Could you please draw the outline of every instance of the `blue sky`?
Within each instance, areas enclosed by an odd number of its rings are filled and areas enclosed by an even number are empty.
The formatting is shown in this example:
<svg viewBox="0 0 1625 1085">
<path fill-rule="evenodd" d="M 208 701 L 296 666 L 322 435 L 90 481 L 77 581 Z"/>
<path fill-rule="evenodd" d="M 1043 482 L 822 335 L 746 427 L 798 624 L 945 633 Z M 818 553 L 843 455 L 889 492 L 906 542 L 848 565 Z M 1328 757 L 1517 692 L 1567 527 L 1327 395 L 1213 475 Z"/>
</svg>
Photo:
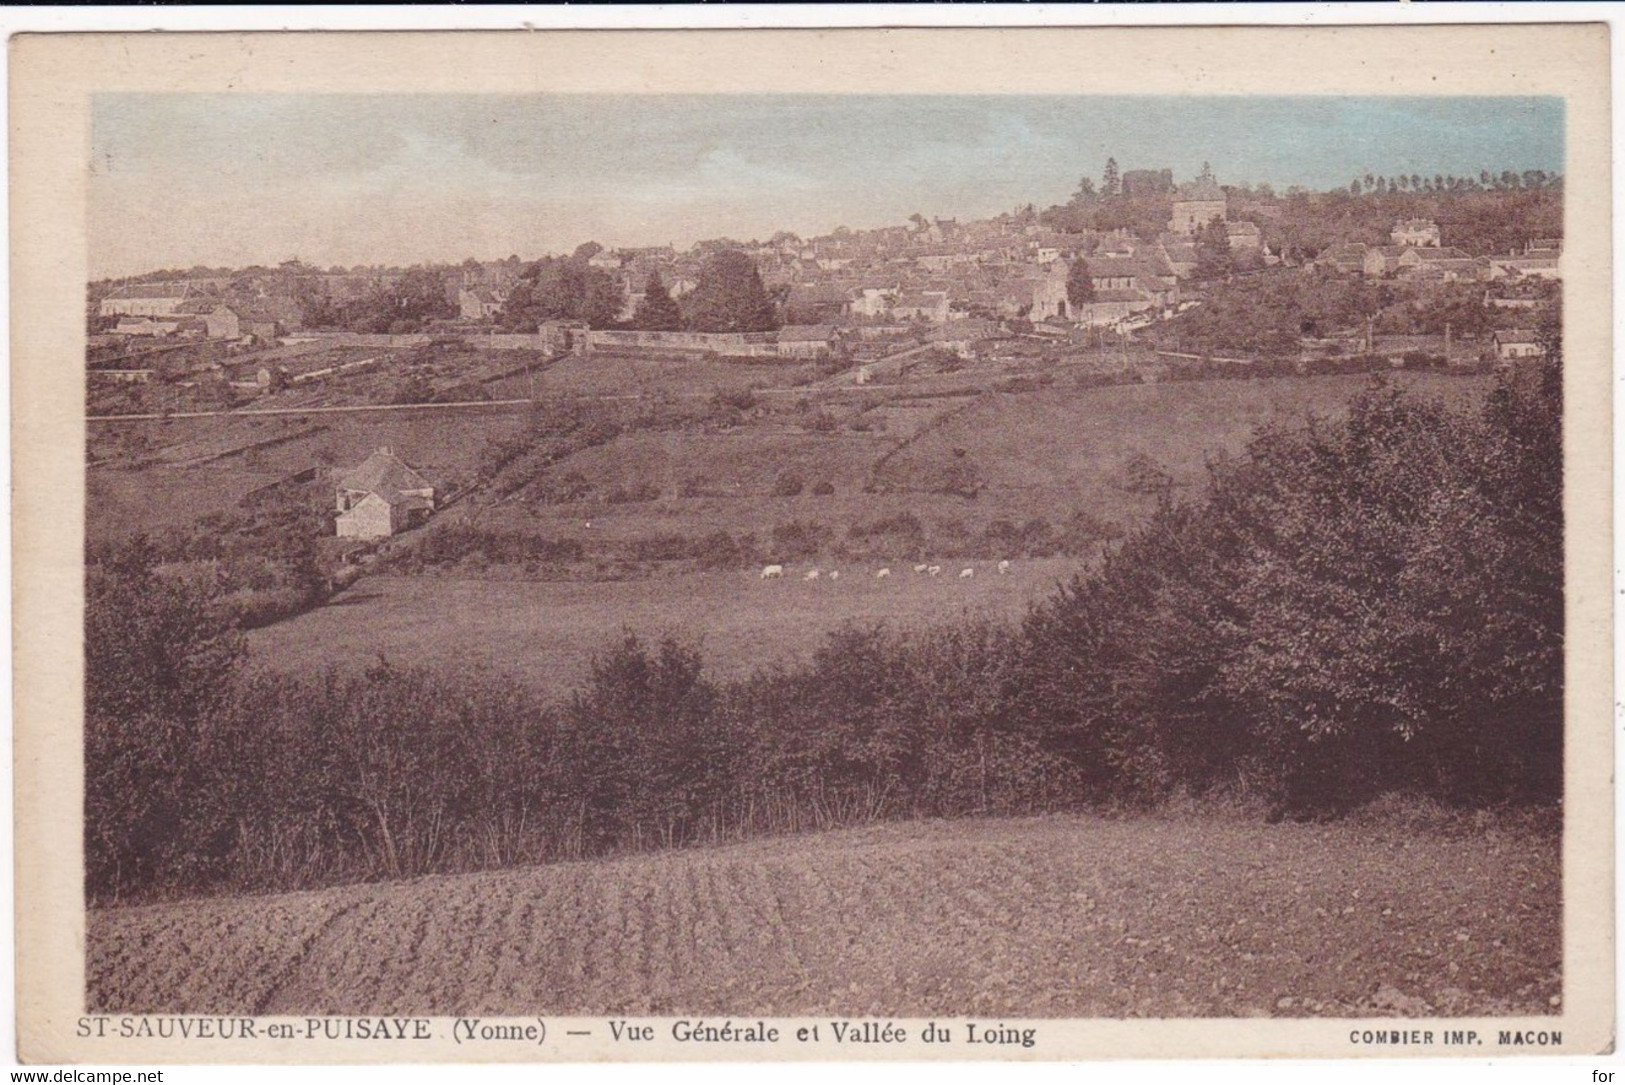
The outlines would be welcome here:
<svg viewBox="0 0 1625 1085">
<path fill-rule="evenodd" d="M 1065 200 L 1083 174 L 1098 178 L 1108 155 L 1124 169 L 1168 167 L 1185 180 L 1210 161 L 1219 179 L 1328 188 L 1370 171 L 1396 175 L 1563 168 L 1563 104 L 1555 98 L 887 96 L 367 95 L 101 95 L 93 107 L 90 206 L 91 275 L 131 274 L 161 266 L 274 262 L 296 256 L 318 264 L 401 263 L 565 251 L 590 238 L 609 245 L 677 243 L 724 235 L 747 239 L 787 228 L 803 234 L 900 223 L 911 213 L 979 218 L 1031 202 L 1041 207 Z"/>
</svg>

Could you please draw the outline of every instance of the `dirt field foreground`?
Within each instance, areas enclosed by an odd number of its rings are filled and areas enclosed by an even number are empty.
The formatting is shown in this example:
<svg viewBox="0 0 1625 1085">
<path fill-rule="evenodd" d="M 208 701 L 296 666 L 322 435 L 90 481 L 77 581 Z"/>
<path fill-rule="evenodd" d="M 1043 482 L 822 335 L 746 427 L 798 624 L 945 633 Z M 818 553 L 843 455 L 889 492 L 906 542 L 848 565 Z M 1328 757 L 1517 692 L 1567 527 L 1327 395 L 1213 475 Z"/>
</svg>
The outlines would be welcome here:
<svg viewBox="0 0 1625 1085">
<path fill-rule="evenodd" d="M 1055 1017 L 1520 1015 L 1557 1012 L 1561 991 L 1559 836 L 1486 830 L 1470 835 L 1352 825 L 1267 824 L 1172 817 L 1077 817 L 898 824 L 698 851 L 282 895 L 97 910 L 88 916 L 87 1001 L 92 1013 L 528 1015 L 532 1014 L 1007 1015 Z"/>
</svg>

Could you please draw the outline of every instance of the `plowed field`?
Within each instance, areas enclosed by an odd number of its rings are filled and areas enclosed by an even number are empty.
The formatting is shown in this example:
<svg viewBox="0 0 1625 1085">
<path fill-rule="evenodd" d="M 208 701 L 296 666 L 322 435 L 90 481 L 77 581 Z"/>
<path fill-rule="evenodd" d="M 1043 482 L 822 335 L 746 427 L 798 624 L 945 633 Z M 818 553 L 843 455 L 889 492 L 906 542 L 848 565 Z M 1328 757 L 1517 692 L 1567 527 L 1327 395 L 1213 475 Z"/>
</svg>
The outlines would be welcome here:
<svg viewBox="0 0 1625 1085">
<path fill-rule="evenodd" d="M 92 1012 L 311 1014 L 818 1014 L 1094 1016 L 1379 1016 L 1552 1013 L 1560 1000 L 1559 838 L 1485 831 L 1469 838 L 1340 824 L 1320 826 L 1166 818 L 1057 818 L 893 825 L 708 850 L 282 895 L 97 910 L 88 917 L 87 998 Z"/>
</svg>

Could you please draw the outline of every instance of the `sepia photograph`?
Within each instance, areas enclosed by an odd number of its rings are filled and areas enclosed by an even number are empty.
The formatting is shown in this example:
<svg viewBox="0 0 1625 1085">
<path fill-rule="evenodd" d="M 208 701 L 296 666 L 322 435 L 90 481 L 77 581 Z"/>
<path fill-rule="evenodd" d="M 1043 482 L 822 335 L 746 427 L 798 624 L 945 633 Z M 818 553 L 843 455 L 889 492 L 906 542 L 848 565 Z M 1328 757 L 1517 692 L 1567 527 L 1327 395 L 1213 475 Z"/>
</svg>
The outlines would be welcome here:
<svg viewBox="0 0 1625 1085">
<path fill-rule="evenodd" d="M 800 79 L 719 86 L 578 75 L 655 51 L 640 35 L 548 38 L 549 49 L 587 54 L 511 86 L 109 80 L 77 98 L 79 269 L 52 304 L 79 316 L 51 345 L 78 508 L 64 521 L 19 497 L 18 517 L 52 518 L 43 564 L 78 582 L 55 718 L 18 717 L 71 766 L 69 853 L 49 860 L 83 959 L 43 1057 L 101 1060 L 145 1044 L 306 1060 L 423 1058 L 599 1058 L 1074 1058 L 1092 1042 L 1080 1021 L 1274 1026 L 1237 1050 L 1375 1055 L 1597 1054 L 1613 1041 L 1610 965 L 1576 976 L 1578 940 L 1612 958 L 1612 904 L 1564 881 L 1580 847 L 1611 885 L 1607 555 L 1577 567 L 1579 550 L 1608 545 L 1607 238 L 1575 224 L 1607 220 L 1606 30 L 1525 27 L 1526 47 L 1576 57 L 1556 84 L 1350 90 L 1255 76 L 1252 86 L 1064 78 L 1018 88 Z M 758 58 L 949 50 L 954 35 L 858 39 L 784 33 Z M 1393 33 L 1484 63 L 1507 40 L 1368 27 L 1368 38 L 1304 43 L 1380 59 Z M 1206 32 L 1132 39 L 1129 56 L 1200 47 Z M 21 72 L 65 43 L 13 46 L 14 111 Z M 691 46 L 717 63 L 752 48 L 748 35 Z M 1083 35 L 1057 44 L 1061 57 L 1117 48 Z M 287 43 L 243 40 L 267 69 Z"/>
</svg>

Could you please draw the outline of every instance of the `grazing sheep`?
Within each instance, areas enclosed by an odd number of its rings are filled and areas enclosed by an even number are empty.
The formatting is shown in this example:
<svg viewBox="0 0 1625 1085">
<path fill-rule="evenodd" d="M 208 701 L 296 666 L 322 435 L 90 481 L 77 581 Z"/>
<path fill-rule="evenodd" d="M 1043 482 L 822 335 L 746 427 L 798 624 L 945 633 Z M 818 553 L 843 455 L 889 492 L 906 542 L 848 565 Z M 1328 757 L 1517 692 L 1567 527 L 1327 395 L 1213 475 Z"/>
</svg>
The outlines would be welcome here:
<svg viewBox="0 0 1625 1085">
<path fill-rule="evenodd" d="M 929 566 L 925 563 L 915 564 L 912 571 L 916 574 L 925 573 Z"/>
<path fill-rule="evenodd" d="M 935 577 L 940 575 L 942 568 L 940 565 L 933 565 L 928 567 L 927 572 L 930 576 Z"/>
<path fill-rule="evenodd" d="M 760 577 L 762 580 L 769 579 L 782 578 L 784 571 L 783 566 L 778 564 L 771 564 L 764 567 L 761 572 Z"/>
<path fill-rule="evenodd" d="M 997 568 L 1000 575 L 1006 575 L 1009 571 L 1011 563 L 1008 559 L 999 561 Z"/>
<path fill-rule="evenodd" d="M 832 570 L 829 575 L 830 580 L 838 580 L 840 574 L 838 570 Z"/>
<path fill-rule="evenodd" d="M 975 573 L 974 568 L 964 568 L 959 574 L 959 579 L 966 579 L 973 578 Z"/>
<path fill-rule="evenodd" d="M 876 572 L 875 577 L 877 579 L 889 578 L 891 575 L 891 570 L 888 568 L 882 568 Z"/>
<path fill-rule="evenodd" d="M 820 574 L 817 569 L 812 569 L 805 573 L 803 577 L 803 581 L 811 581 L 819 579 Z"/>
</svg>

